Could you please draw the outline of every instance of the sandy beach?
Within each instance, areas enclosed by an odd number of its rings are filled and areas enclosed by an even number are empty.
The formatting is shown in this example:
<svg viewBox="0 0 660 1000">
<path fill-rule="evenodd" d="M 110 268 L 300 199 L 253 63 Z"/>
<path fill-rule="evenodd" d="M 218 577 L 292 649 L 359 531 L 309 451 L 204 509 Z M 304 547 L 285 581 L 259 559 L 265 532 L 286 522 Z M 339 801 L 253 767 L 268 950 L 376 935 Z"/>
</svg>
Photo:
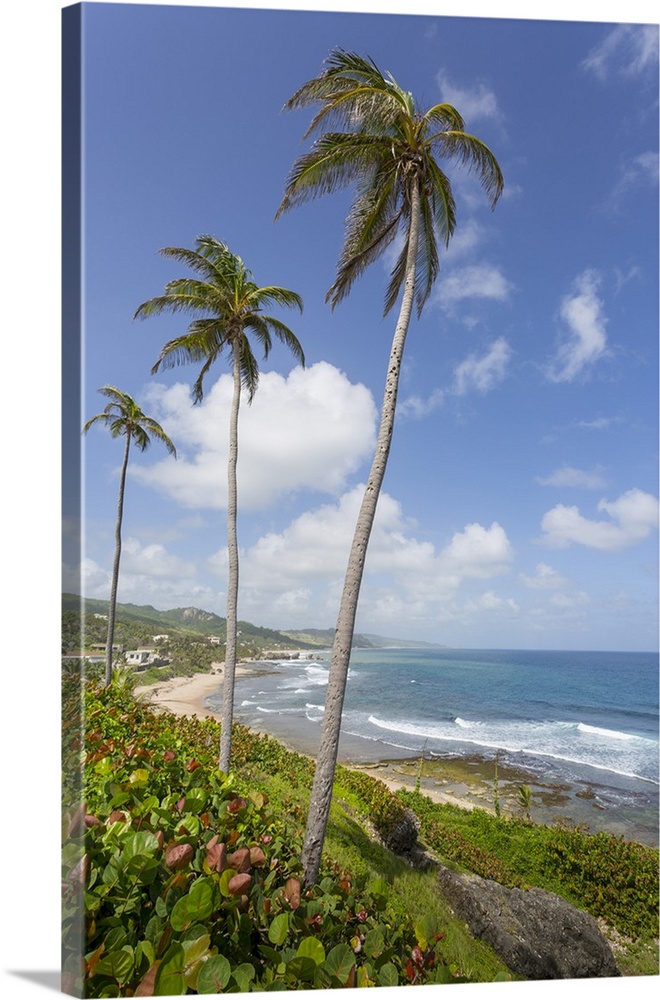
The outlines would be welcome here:
<svg viewBox="0 0 660 1000">
<path fill-rule="evenodd" d="M 208 708 L 205 698 L 220 691 L 222 684 L 222 666 L 217 664 L 213 673 L 197 673 L 189 677 L 175 677 L 156 684 L 136 687 L 134 693 L 137 699 L 150 705 L 157 710 L 168 711 L 176 715 L 191 717 L 220 719 L 219 715 Z M 236 678 L 248 671 L 243 666 L 236 666 Z"/>
</svg>

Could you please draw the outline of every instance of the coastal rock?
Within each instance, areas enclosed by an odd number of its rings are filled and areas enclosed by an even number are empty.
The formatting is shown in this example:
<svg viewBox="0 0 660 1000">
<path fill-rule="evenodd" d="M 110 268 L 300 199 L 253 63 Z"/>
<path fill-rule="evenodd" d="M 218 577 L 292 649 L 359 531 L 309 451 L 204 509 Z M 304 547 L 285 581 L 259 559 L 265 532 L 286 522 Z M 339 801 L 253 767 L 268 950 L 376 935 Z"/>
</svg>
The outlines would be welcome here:
<svg viewBox="0 0 660 1000">
<path fill-rule="evenodd" d="M 408 857 L 414 854 L 418 847 L 417 839 L 421 824 L 416 814 L 410 809 L 406 809 L 399 820 L 394 823 L 382 836 L 383 843 L 388 849 L 397 854 Z"/>
<path fill-rule="evenodd" d="M 474 875 L 458 874 L 442 866 L 438 869 L 438 882 L 443 894 L 458 916 L 466 922 L 472 934 L 490 945 L 512 972 L 531 980 L 608 977 L 616 977 L 621 975 L 612 953 L 594 918 L 585 912 L 572 906 L 560 897 L 544 890 L 509 888 Z"/>
</svg>

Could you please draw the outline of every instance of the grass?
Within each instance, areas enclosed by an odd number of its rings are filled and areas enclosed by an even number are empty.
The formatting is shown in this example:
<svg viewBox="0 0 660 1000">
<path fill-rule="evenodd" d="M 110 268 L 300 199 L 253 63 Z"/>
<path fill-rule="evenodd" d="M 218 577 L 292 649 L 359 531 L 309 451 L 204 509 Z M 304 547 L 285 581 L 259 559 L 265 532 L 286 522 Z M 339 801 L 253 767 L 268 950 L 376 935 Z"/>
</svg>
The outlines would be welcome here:
<svg viewBox="0 0 660 1000">
<path fill-rule="evenodd" d="M 382 839 L 407 807 L 412 807 L 422 822 L 421 841 L 442 862 L 511 884 L 545 887 L 595 915 L 609 939 L 624 975 L 657 975 L 657 851 L 604 834 L 589 836 L 578 830 L 562 830 L 516 819 L 501 819 L 482 809 L 467 810 L 453 805 L 438 805 L 419 792 L 391 793 L 384 784 L 360 771 L 339 767 L 324 850 L 324 870 L 341 885 L 344 879 L 369 898 L 382 896 L 383 913 L 377 919 L 388 934 L 409 934 L 426 920 L 443 931 L 436 946 L 437 962 L 449 975 L 480 982 L 514 978 L 488 946 L 470 936 L 463 922 L 455 919 L 437 888 L 433 867 L 422 870 L 383 847 Z M 156 714 L 132 701 L 129 684 L 122 688 L 118 681 L 116 690 L 88 695 L 87 720 L 89 746 L 98 746 L 86 771 L 85 793 L 100 816 L 108 814 L 114 798 L 144 811 L 141 804 L 163 795 L 162 753 L 175 750 L 178 759 L 198 758 L 212 777 L 220 727 L 213 721 Z M 236 725 L 233 744 L 233 789 L 241 794 L 265 793 L 277 825 L 277 838 L 291 845 L 293 868 L 304 830 L 313 762 L 272 739 Z M 79 729 L 76 680 L 68 679 L 73 708 L 64 725 L 65 775 L 71 786 L 74 801 L 80 754 L 75 736 Z M 376 970 L 380 958 L 372 960 L 373 974 L 389 984 L 393 963 Z M 288 977 L 305 964 L 291 953 L 285 963 Z M 134 969 L 147 962 L 146 953 L 134 947 Z M 407 975 L 403 952 L 398 951 L 393 960 L 399 963 L 399 975 Z M 84 836 L 100 850 L 96 827 Z M 126 958 L 122 955 L 105 965 L 119 969 Z M 154 848 L 153 866 L 158 864 L 158 851 Z M 281 973 L 270 970 L 275 982 Z"/>
</svg>

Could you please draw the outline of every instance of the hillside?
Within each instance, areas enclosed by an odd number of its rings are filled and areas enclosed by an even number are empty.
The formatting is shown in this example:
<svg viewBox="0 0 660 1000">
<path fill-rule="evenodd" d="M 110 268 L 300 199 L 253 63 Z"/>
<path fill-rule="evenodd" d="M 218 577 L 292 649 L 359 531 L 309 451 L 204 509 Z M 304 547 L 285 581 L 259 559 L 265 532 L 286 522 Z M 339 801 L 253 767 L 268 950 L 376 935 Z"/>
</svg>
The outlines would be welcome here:
<svg viewBox="0 0 660 1000">
<path fill-rule="evenodd" d="M 150 605 L 138 605 L 130 603 L 117 603 L 117 622 L 129 627 L 133 626 L 146 636 L 150 634 L 168 633 L 183 637 L 201 637 L 216 636 L 225 639 L 226 619 L 211 612 L 193 607 L 178 608 L 160 611 Z M 332 647 L 334 629 L 307 628 L 299 630 L 276 630 L 254 625 L 250 622 L 239 620 L 238 625 L 241 643 L 261 649 L 293 648 L 308 649 Z M 394 647 L 403 648 L 438 648 L 436 644 L 385 637 L 375 634 L 355 633 L 352 647 L 361 649 Z M 87 615 L 107 615 L 108 601 L 85 598 L 85 611 Z M 62 612 L 80 612 L 81 597 L 66 592 L 62 597 Z"/>
<path fill-rule="evenodd" d="M 214 613 L 191 607 L 159 611 L 152 606 L 117 603 L 117 626 L 123 625 L 136 636 L 137 641 L 144 642 L 150 635 L 163 633 L 183 638 L 218 636 L 223 641 L 226 633 L 226 619 Z M 276 630 L 260 627 L 248 622 L 239 620 L 238 625 L 241 644 L 252 646 L 258 649 L 287 648 L 309 648 L 317 644 L 297 640 Z M 109 602 L 95 599 L 85 599 L 86 616 L 107 615 Z M 81 599 L 77 595 L 62 594 L 62 611 L 64 615 L 80 612 Z"/>
</svg>

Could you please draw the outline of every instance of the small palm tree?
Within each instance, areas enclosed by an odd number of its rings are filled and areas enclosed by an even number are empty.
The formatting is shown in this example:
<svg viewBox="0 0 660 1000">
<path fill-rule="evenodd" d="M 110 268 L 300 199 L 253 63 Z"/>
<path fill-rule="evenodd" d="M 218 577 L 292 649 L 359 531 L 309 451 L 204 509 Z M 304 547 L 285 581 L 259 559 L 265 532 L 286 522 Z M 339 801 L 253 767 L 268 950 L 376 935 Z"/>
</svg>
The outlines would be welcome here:
<svg viewBox="0 0 660 1000">
<path fill-rule="evenodd" d="M 225 348 L 230 353 L 233 372 L 233 394 L 229 431 L 227 521 L 228 573 L 225 658 L 219 769 L 228 773 L 231 749 L 236 658 L 239 566 L 237 532 L 237 497 L 238 419 L 242 388 L 251 402 L 258 386 L 259 368 L 248 337 L 251 333 L 261 345 L 265 359 L 269 353 L 274 335 L 287 346 L 300 364 L 304 365 L 304 353 L 296 336 L 283 322 L 261 311 L 267 306 L 296 307 L 302 312 L 302 299 L 295 292 L 276 286 L 259 287 L 241 259 L 214 237 L 205 235 L 197 238 L 194 249 L 164 247 L 159 253 L 188 265 L 197 277 L 176 279 L 167 284 L 163 295 L 148 300 L 138 307 L 134 317 L 142 318 L 167 312 L 201 315 L 190 322 L 186 333 L 166 343 L 152 369 L 152 375 L 160 369 L 193 362 L 204 362 L 193 386 L 193 400 L 196 405 L 203 400 L 203 379 Z"/>
<path fill-rule="evenodd" d="M 518 786 L 516 801 L 524 815 L 527 822 L 531 822 L 532 791 L 530 787 L 526 785 Z"/>
<path fill-rule="evenodd" d="M 113 437 L 125 437 L 124 453 L 120 476 L 115 537 L 115 546 L 108 616 L 106 651 L 105 686 L 110 686 L 113 677 L 112 656 L 121 551 L 121 537 L 126 477 L 131 442 L 135 443 L 136 447 L 143 452 L 149 447 L 152 437 L 165 445 L 169 453 L 176 457 L 176 449 L 170 438 L 156 421 L 144 413 L 131 396 L 114 387 L 107 385 L 97 390 L 109 399 L 103 411 L 89 419 L 82 430 L 86 434 L 90 427 L 97 423 L 105 425 Z"/>
<path fill-rule="evenodd" d="M 306 137 L 323 126 L 329 127 L 293 165 L 276 218 L 294 206 L 356 183 L 357 193 L 349 214 L 336 279 L 326 297 L 334 308 L 349 292 L 355 280 L 400 236 L 401 246 L 385 295 L 385 315 L 402 297 L 391 349 L 376 450 L 353 538 L 335 631 L 323 726 L 308 817 L 303 857 L 306 884 L 316 881 L 328 817 L 338 750 L 343 702 L 359 595 L 367 549 L 390 449 L 403 351 L 414 304 L 420 315 L 439 270 L 438 240 L 447 246 L 456 226 L 455 203 L 450 182 L 439 161 L 456 162 L 476 171 L 493 208 L 503 190 L 503 178 L 495 157 L 483 142 L 467 132 L 459 112 L 450 104 L 437 104 L 423 112 L 416 107 L 412 94 L 402 89 L 389 74 L 384 76 L 372 60 L 336 48 L 330 55 L 321 74 L 303 85 L 284 106 L 293 109 L 318 105 Z"/>
</svg>

